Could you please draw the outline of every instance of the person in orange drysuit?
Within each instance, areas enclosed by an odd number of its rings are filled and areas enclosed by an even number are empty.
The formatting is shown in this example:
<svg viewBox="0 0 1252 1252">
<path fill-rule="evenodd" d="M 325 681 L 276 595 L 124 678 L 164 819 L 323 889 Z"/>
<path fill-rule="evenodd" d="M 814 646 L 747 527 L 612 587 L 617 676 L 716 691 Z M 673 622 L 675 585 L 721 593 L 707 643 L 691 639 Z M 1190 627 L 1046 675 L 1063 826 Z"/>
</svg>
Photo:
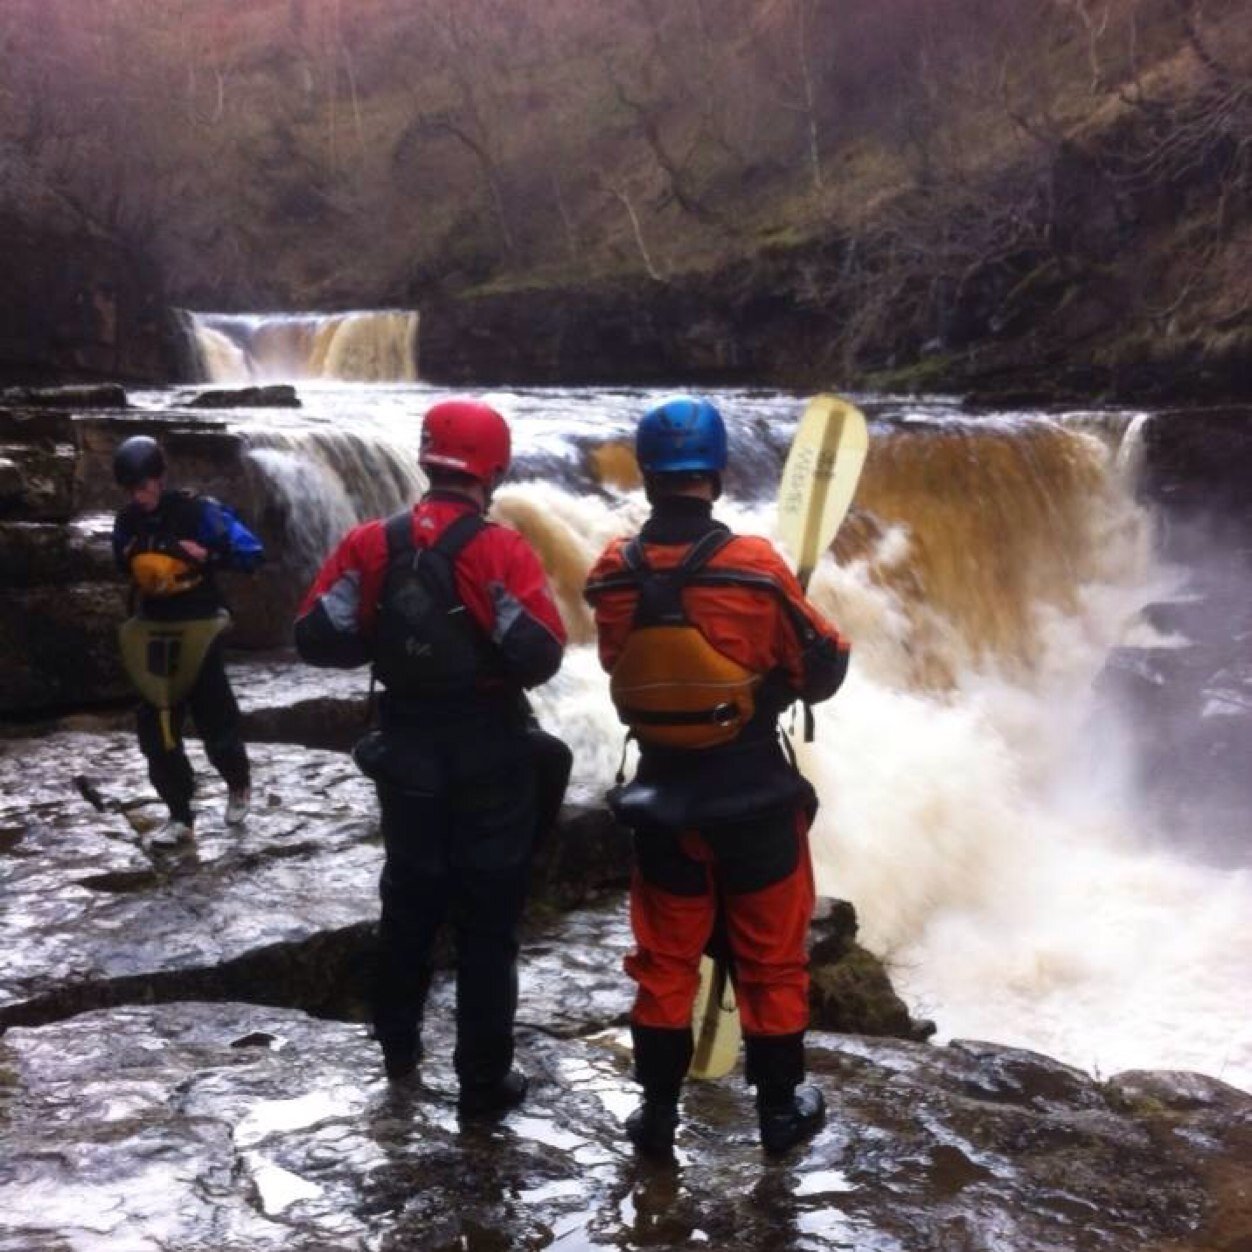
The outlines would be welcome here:
<svg viewBox="0 0 1252 1252">
<path fill-rule="evenodd" d="M 592 569 L 584 592 L 595 613 L 601 663 L 610 674 L 614 702 L 640 746 L 636 777 L 608 794 L 614 813 L 633 830 L 636 861 L 629 904 L 636 947 L 625 963 L 638 988 L 631 1019 L 636 1074 L 644 1100 L 626 1122 L 627 1135 L 643 1154 L 665 1158 L 672 1152 L 680 1091 L 693 1051 L 692 1014 L 701 956 L 717 928 L 723 929 L 743 1025 L 747 1081 L 755 1087 L 762 1146 L 780 1153 L 814 1133 L 824 1119 L 824 1098 L 805 1078 L 804 1036 L 808 1021 L 807 931 L 815 899 L 807 836 L 817 799 L 780 739 L 778 716 L 797 699 L 810 704 L 833 696 L 847 672 L 849 645 L 812 605 L 772 544 L 764 538 L 734 535 L 711 514 L 727 459 L 726 426 L 709 401 L 679 396 L 647 412 L 637 428 L 636 450 L 652 512 L 637 538 L 613 540 Z"/>
</svg>

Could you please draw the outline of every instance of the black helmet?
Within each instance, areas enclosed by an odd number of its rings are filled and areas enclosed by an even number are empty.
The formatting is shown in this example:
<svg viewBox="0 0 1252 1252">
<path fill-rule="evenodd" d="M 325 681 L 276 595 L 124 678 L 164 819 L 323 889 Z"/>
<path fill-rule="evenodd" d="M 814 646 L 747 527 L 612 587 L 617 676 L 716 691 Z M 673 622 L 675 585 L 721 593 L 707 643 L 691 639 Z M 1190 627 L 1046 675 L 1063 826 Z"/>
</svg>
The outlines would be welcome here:
<svg viewBox="0 0 1252 1252">
<path fill-rule="evenodd" d="M 150 436 L 138 435 L 124 440 L 115 451 L 113 462 L 114 477 L 119 485 L 128 489 L 137 487 L 149 479 L 163 477 L 166 467 L 164 455 L 158 442 Z"/>
</svg>

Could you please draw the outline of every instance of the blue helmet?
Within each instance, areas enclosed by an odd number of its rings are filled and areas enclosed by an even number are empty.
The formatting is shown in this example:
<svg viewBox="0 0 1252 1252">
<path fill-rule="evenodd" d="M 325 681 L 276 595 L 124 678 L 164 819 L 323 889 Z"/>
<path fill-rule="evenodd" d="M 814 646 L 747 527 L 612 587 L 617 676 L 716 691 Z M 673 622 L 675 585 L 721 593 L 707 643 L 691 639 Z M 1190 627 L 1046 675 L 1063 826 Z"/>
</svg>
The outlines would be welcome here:
<svg viewBox="0 0 1252 1252">
<path fill-rule="evenodd" d="M 725 426 L 717 408 L 709 400 L 693 397 L 674 397 L 648 411 L 640 421 L 636 434 L 636 456 L 641 469 L 646 474 L 697 472 L 721 473 L 727 462 L 727 438 Z"/>
</svg>

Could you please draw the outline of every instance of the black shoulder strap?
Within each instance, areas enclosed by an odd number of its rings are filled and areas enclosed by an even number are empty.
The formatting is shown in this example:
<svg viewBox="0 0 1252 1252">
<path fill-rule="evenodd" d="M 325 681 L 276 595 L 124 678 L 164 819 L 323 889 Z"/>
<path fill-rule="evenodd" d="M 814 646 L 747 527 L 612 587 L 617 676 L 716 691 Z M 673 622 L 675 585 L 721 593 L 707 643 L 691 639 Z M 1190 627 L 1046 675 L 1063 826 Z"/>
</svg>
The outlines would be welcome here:
<svg viewBox="0 0 1252 1252">
<path fill-rule="evenodd" d="M 664 571 L 668 576 L 677 578 L 681 583 L 705 566 L 717 553 L 734 539 L 734 534 L 725 527 L 720 526 L 704 534 L 690 546 L 683 558 L 672 570 Z M 622 548 L 622 560 L 627 569 L 636 575 L 646 575 L 655 571 L 647 560 L 642 538 L 637 535 Z"/>
<path fill-rule="evenodd" d="M 412 554 L 415 547 L 412 537 L 412 510 L 405 509 L 388 518 L 384 527 L 388 560 L 389 565 L 393 560 Z"/>
<path fill-rule="evenodd" d="M 637 537 L 623 550 L 623 561 L 639 590 L 633 621 L 635 627 L 688 624 L 682 601 L 682 591 L 687 584 L 711 558 L 734 538 L 733 533 L 722 526 L 703 535 L 690 546 L 679 563 L 673 569 L 657 570 L 647 563 L 641 542 Z"/>
<path fill-rule="evenodd" d="M 651 567 L 647 560 L 642 541 L 640 536 L 636 535 L 622 548 L 621 552 L 623 563 L 628 570 L 637 575 L 641 575 L 651 571 Z"/>
<path fill-rule="evenodd" d="M 446 556 L 449 562 L 454 562 L 459 554 L 487 524 L 481 514 L 475 512 L 463 515 L 448 525 L 431 547 Z"/>
<path fill-rule="evenodd" d="M 692 545 L 675 571 L 683 582 L 704 567 L 714 556 L 731 542 L 735 536 L 729 529 L 721 528 L 708 532 Z"/>
<path fill-rule="evenodd" d="M 459 517 L 446 527 L 430 549 L 438 551 L 451 562 L 487 524 L 479 513 L 471 513 Z M 412 534 L 412 510 L 403 510 L 387 519 L 385 526 L 385 531 L 388 561 L 406 557 L 416 551 Z"/>
</svg>

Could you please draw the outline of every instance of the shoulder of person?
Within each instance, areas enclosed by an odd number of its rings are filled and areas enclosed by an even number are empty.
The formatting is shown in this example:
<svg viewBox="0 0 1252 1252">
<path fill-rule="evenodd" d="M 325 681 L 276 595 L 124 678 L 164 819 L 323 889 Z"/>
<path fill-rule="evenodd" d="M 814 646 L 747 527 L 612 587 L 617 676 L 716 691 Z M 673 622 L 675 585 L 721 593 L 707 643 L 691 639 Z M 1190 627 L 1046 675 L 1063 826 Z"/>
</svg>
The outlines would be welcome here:
<svg viewBox="0 0 1252 1252">
<path fill-rule="evenodd" d="M 631 535 L 613 537 L 596 558 L 589 573 L 589 578 L 596 577 L 613 570 L 620 568 L 625 564 L 623 554 L 624 548 L 637 536 Z"/>
<path fill-rule="evenodd" d="M 384 526 L 386 519 L 371 519 L 354 526 L 344 533 L 328 551 L 321 564 L 322 571 L 335 564 L 341 568 L 354 567 L 360 570 L 369 567 L 383 568 L 386 564 L 387 554 Z"/>
<path fill-rule="evenodd" d="M 207 525 L 216 533 L 229 533 L 234 527 L 243 527 L 244 523 L 234 508 L 213 496 L 187 492 L 182 495 L 182 501 L 194 508 L 203 525 Z"/>
<path fill-rule="evenodd" d="M 784 558 L 771 540 L 763 536 L 736 534 L 729 543 L 715 557 L 719 564 L 729 564 L 739 561 L 748 561 L 755 568 L 770 570 L 787 567 Z"/>
<path fill-rule="evenodd" d="M 385 529 L 391 517 L 381 517 L 366 520 L 357 524 L 347 531 L 336 546 L 340 550 L 347 549 L 365 552 L 373 551 L 386 552 L 386 538 Z"/>
<path fill-rule="evenodd" d="M 510 523 L 481 517 L 482 526 L 475 538 L 480 539 L 486 536 L 491 543 L 505 545 L 522 544 L 529 547 L 529 542 L 523 533 Z"/>
<path fill-rule="evenodd" d="M 625 552 L 627 543 L 634 541 L 637 536 L 633 535 L 616 535 L 601 548 L 600 554 L 592 564 L 592 572 L 601 572 L 615 569 L 627 563 L 621 553 Z"/>
<path fill-rule="evenodd" d="M 613 537 L 608 542 L 597 557 L 597 563 L 616 561 L 620 562 L 625 548 L 638 537 L 635 533 Z"/>
<path fill-rule="evenodd" d="M 537 549 L 522 532 L 506 522 L 499 522 L 483 518 L 484 525 L 471 542 L 474 545 L 482 544 L 486 549 L 507 555 L 511 559 L 523 553 L 533 556 L 536 560 L 540 559 Z"/>
<path fill-rule="evenodd" d="M 202 509 L 214 510 L 226 516 L 237 519 L 239 515 L 238 510 L 235 506 L 212 495 L 199 493 L 189 490 L 180 490 L 176 494 L 184 499 L 194 503 Z"/>
</svg>

